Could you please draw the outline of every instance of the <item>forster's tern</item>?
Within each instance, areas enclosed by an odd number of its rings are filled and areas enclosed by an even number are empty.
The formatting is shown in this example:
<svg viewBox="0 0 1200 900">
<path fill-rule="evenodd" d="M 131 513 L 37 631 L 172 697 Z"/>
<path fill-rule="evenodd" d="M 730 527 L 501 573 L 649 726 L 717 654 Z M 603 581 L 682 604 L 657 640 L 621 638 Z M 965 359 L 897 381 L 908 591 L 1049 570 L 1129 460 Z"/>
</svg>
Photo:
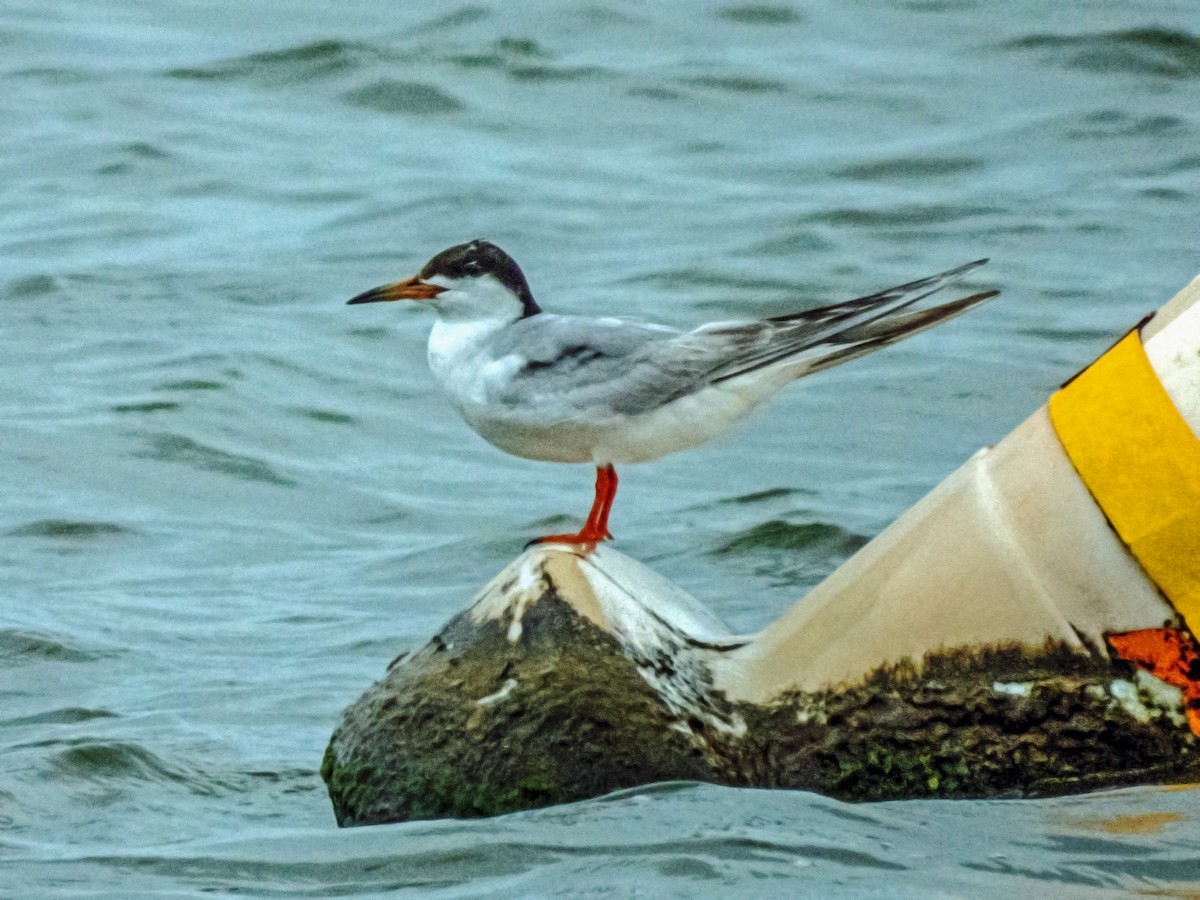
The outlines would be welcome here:
<svg viewBox="0 0 1200 900">
<path fill-rule="evenodd" d="M 724 432 L 791 381 L 866 354 L 934 326 L 999 293 L 985 290 L 942 305 L 913 310 L 913 305 L 986 263 L 984 259 L 854 300 L 767 319 L 715 322 L 688 331 L 615 318 L 556 315 L 540 310 L 517 263 L 493 243 L 478 239 L 437 253 L 414 278 L 362 292 L 350 304 L 414 299 L 430 305 L 438 315 L 428 342 L 428 364 L 454 406 L 476 432 L 503 451 L 530 459 L 596 465 L 595 501 L 584 526 L 575 534 L 545 536 L 537 541 L 590 544 L 609 538 L 608 517 L 618 485 L 614 464 L 641 462 L 705 443 Z"/>
</svg>

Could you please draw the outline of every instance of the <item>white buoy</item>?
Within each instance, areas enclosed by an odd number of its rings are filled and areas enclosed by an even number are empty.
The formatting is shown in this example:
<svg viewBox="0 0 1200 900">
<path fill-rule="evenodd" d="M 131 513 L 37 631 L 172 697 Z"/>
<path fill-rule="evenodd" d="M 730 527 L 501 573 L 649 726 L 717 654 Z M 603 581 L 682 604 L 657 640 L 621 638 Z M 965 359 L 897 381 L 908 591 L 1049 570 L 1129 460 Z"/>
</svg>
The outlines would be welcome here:
<svg viewBox="0 0 1200 900">
<path fill-rule="evenodd" d="M 1054 401 L 1041 408 L 992 449 L 983 449 L 748 644 L 715 662 L 715 686 L 735 699 L 761 703 L 789 689 L 815 690 L 857 681 L 882 664 L 919 659 L 927 652 L 945 648 L 1019 643 L 1037 646 L 1050 639 L 1105 654 L 1105 634 L 1160 627 L 1191 611 L 1174 607 L 1163 594 L 1162 578 L 1155 579 L 1110 523 L 1113 513 L 1081 478 L 1049 414 Z M 1200 304 L 1200 280 L 1196 278 L 1140 330 L 1146 358 L 1196 445 L 1182 447 L 1172 462 L 1180 491 L 1200 492 L 1200 480 L 1188 485 L 1200 466 Z M 1121 440 L 1147 436 L 1135 446 L 1121 446 L 1132 465 L 1154 440 L 1156 422 L 1137 422 Z M 1172 572 L 1200 561 L 1200 530 L 1185 531 L 1175 541 L 1196 541 L 1192 560 L 1176 552 Z M 1102 408 L 1079 437 L 1079 441 L 1109 435 L 1111 424 Z M 1145 405 L 1140 397 L 1124 397 L 1134 416 Z"/>
</svg>

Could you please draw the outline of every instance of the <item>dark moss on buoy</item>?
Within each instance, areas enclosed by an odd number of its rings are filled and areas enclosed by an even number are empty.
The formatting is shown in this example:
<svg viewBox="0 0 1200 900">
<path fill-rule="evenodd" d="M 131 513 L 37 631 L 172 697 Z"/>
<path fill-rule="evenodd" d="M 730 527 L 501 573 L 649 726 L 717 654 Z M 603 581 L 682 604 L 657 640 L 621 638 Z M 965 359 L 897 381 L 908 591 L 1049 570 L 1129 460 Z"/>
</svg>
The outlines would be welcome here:
<svg viewBox="0 0 1200 900">
<path fill-rule="evenodd" d="M 497 620 L 473 621 L 469 612 L 458 614 L 430 644 L 394 663 L 387 674 L 347 710 L 328 747 L 321 768 L 340 825 L 357 825 L 425 818 L 483 816 L 572 801 L 647 782 L 678 779 L 712 780 L 712 772 L 696 744 L 672 726 L 672 715 L 613 638 L 584 619 L 549 590 L 523 613 L 520 641 L 508 641 L 508 623 Z"/>
<path fill-rule="evenodd" d="M 1043 796 L 1149 782 L 1180 782 L 1200 777 L 1200 744 L 1181 721 L 1177 710 L 1157 707 L 1155 697 L 1138 695 L 1130 667 L 1052 641 L 1039 648 L 1017 644 L 991 648 L 963 648 L 926 655 L 920 666 L 910 664 L 878 668 L 861 684 L 815 693 L 792 692 L 765 706 L 738 705 L 747 726 L 746 739 L 731 744 L 717 777 L 724 783 L 772 787 L 806 788 L 847 800 L 876 800 L 927 797 Z M 1124 696 L 1114 696 L 1114 684 Z"/>
<path fill-rule="evenodd" d="M 919 663 L 880 667 L 858 683 L 817 692 L 789 692 L 765 704 L 731 703 L 711 686 L 704 654 L 722 653 L 720 646 L 691 643 L 667 628 L 652 657 L 625 646 L 562 599 L 549 579 L 540 594 L 490 620 L 461 612 L 424 648 L 395 660 L 385 676 L 347 710 L 329 745 L 321 769 L 340 825 L 361 825 L 423 818 L 484 816 L 572 801 L 656 781 L 695 780 L 738 786 L 804 789 L 856 801 L 927 797 L 1004 797 L 1062 794 L 1122 785 L 1200 780 L 1200 744 L 1184 722 L 1176 691 L 1098 653 L 1060 643 L 955 649 L 929 654 Z"/>
</svg>

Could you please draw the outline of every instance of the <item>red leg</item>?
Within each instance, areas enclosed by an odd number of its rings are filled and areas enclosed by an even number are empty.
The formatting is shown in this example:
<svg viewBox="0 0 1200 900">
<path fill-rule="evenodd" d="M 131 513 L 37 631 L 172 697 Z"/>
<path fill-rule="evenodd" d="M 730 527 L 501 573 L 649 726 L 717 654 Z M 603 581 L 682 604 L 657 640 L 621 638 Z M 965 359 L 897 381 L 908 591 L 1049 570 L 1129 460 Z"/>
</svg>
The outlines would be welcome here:
<svg viewBox="0 0 1200 900">
<path fill-rule="evenodd" d="M 608 519 L 615 497 L 618 481 L 615 470 L 610 464 L 597 468 L 594 501 L 585 524 L 580 531 L 574 534 L 562 534 L 545 536 L 532 540 L 529 544 L 546 543 L 593 544 L 612 538 L 608 528 Z"/>
<path fill-rule="evenodd" d="M 600 473 L 608 475 L 602 503 L 595 520 L 595 527 L 598 532 L 603 535 L 603 539 L 611 539 L 612 536 L 608 529 L 608 521 L 618 487 L 618 478 L 614 467 L 607 465 L 602 469 L 598 469 L 597 490 L 598 495 L 600 491 Z"/>
</svg>

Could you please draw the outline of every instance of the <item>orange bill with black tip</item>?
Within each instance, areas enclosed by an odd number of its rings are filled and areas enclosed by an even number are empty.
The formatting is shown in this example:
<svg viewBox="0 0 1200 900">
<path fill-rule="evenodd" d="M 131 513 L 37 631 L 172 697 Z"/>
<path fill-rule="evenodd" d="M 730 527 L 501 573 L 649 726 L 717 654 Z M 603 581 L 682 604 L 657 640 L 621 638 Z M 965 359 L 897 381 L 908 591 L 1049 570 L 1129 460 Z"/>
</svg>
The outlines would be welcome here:
<svg viewBox="0 0 1200 900">
<path fill-rule="evenodd" d="M 428 300 L 436 297 L 447 289 L 437 285 L 421 281 L 419 277 L 414 277 L 407 280 L 374 288 L 358 295 L 348 301 L 350 305 L 375 302 L 406 300 Z"/>
</svg>

